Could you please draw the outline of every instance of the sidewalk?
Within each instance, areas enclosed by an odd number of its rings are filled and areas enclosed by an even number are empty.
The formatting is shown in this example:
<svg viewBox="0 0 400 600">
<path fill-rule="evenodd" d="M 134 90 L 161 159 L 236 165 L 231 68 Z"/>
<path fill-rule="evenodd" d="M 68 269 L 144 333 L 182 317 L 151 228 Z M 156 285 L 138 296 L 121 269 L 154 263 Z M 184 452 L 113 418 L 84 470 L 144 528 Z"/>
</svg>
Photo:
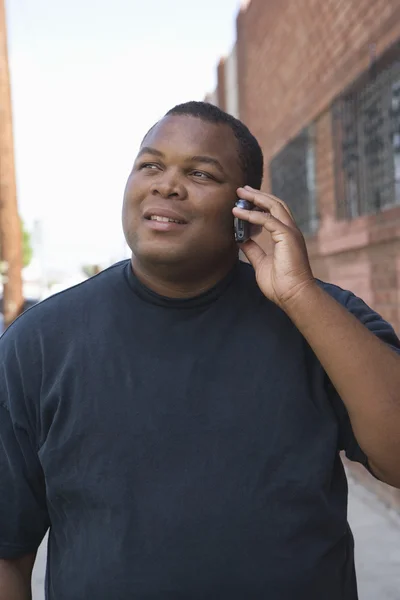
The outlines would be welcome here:
<svg viewBox="0 0 400 600">
<path fill-rule="evenodd" d="M 400 600 L 400 515 L 390 510 L 370 491 L 366 489 L 348 473 L 350 494 L 349 499 L 349 521 L 355 537 L 356 553 L 356 562 L 359 590 L 359 600 Z M 39 552 L 34 571 L 33 582 L 33 600 L 44 600 L 45 545 L 43 544 Z"/>
<path fill-rule="evenodd" d="M 400 600 L 400 515 L 394 511 L 389 509 L 370 491 L 365 488 L 348 474 L 350 494 L 349 499 L 349 521 L 355 537 L 355 554 L 359 593 L 359 600 Z"/>
</svg>

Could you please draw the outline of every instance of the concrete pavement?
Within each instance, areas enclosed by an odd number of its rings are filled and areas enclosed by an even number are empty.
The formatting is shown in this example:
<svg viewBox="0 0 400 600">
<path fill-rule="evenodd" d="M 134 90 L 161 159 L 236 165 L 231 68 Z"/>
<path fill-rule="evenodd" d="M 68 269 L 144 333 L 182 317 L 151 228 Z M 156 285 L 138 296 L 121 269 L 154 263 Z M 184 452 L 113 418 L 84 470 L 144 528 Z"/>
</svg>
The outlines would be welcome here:
<svg viewBox="0 0 400 600">
<path fill-rule="evenodd" d="M 400 600 L 400 515 L 390 510 L 371 492 L 367 490 L 349 474 L 349 520 L 355 537 L 356 553 L 356 562 L 359 590 L 359 600 Z M 44 543 L 40 549 L 34 570 L 33 581 L 33 600 L 44 600 L 44 580 L 46 553 Z"/>
<path fill-rule="evenodd" d="M 44 600 L 45 597 L 44 592 L 44 586 L 46 563 L 46 555 L 47 535 L 38 552 L 33 572 L 32 581 L 32 600 Z"/>
<path fill-rule="evenodd" d="M 349 476 L 349 521 L 355 537 L 355 554 L 359 594 L 359 600 L 400 600 L 400 515 L 387 507 L 377 499 L 375 495 Z"/>
</svg>

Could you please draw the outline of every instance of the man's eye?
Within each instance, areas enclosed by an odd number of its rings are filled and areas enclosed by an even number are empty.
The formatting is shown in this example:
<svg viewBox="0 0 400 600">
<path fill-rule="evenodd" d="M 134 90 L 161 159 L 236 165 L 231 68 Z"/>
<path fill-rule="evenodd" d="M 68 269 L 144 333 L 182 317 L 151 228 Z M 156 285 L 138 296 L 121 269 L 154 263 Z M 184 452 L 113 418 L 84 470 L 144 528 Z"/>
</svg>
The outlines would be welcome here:
<svg viewBox="0 0 400 600">
<path fill-rule="evenodd" d="M 211 176 L 208 174 L 201 171 L 193 171 L 192 174 L 194 176 L 197 178 L 204 179 L 211 179 Z"/>
<path fill-rule="evenodd" d="M 160 168 L 157 164 L 151 163 L 144 163 L 140 165 L 140 169 L 156 170 Z"/>
</svg>

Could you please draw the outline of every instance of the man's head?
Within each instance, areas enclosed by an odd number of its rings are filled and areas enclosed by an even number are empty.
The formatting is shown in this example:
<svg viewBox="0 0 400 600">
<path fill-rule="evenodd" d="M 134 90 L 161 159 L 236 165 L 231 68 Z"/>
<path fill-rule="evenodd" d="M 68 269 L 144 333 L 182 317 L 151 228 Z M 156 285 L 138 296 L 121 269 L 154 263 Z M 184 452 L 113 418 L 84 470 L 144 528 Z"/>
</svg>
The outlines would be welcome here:
<svg viewBox="0 0 400 600">
<path fill-rule="evenodd" d="M 210 104 L 199 102 L 188 102 L 174 108 L 148 132 L 143 141 L 125 190 L 123 214 L 124 234 L 136 259 L 144 266 L 161 266 L 185 273 L 190 268 L 208 269 L 231 261 L 237 250 L 234 239 L 232 209 L 237 199 L 236 189 L 247 184 L 255 188 L 261 187 L 263 171 L 263 157 L 259 144 L 243 123 Z"/>
</svg>

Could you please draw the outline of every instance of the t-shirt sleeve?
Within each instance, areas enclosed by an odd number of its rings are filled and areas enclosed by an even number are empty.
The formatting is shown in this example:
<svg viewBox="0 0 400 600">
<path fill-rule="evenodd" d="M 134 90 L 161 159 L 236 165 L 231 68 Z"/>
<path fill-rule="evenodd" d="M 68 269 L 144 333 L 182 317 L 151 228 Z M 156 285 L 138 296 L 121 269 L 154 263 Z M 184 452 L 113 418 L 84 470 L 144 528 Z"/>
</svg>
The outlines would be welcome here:
<svg viewBox="0 0 400 600">
<path fill-rule="evenodd" d="M 38 456 L 34 433 L 28 407 L 28 390 L 22 376 L 20 359 L 11 330 L 0 337 L 0 505 L 0 558 L 11 559 L 35 552 L 39 546 L 49 526 L 46 499 L 44 476 Z"/>
<path fill-rule="evenodd" d="M 400 354 L 400 341 L 395 332 L 392 326 L 373 310 L 362 300 L 350 292 L 346 292 L 337 288 L 339 293 L 331 294 L 342 304 L 362 323 L 375 335 L 391 348 L 395 352 Z M 346 407 L 331 383 L 329 383 L 329 392 L 337 415 L 339 419 L 339 449 L 344 450 L 346 455 L 350 460 L 362 463 L 369 470 L 368 460 L 365 454 L 360 447 L 355 437 Z"/>
</svg>

